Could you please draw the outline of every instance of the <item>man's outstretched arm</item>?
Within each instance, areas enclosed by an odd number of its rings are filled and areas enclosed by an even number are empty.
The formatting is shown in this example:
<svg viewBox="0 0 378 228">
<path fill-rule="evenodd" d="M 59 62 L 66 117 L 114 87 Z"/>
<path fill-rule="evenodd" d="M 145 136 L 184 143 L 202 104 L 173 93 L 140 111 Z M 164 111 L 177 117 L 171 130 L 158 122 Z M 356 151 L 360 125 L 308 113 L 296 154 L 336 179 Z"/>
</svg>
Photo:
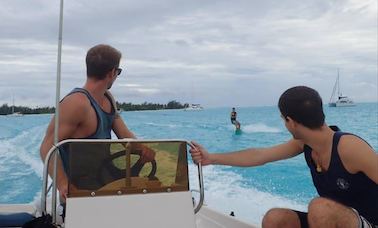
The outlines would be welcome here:
<svg viewBox="0 0 378 228">
<path fill-rule="evenodd" d="M 297 140 L 292 139 L 288 142 L 271 147 L 267 148 L 251 148 L 239 151 L 230 152 L 224 153 L 210 153 L 203 147 L 197 143 L 193 142 L 194 146 L 190 150 L 191 156 L 195 163 L 201 162 L 202 165 L 217 164 L 223 165 L 238 166 L 257 166 L 265 164 L 269 162 L 286 159 L 297 155 L 302 152 L 303 148 L 303 143 Z"/>
</svg>

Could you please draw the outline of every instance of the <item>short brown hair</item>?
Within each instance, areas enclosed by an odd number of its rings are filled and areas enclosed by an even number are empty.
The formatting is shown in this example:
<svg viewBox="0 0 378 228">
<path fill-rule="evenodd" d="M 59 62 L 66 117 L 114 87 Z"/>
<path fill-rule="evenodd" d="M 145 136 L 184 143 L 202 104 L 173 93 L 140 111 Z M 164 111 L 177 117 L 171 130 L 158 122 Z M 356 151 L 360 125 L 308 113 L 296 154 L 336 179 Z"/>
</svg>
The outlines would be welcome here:
<svg viewBox="0 0 378 228">
<path fill-rule="evenodd" d="M 118 67 L 122 56 L 121 52 L 109 45 L 100 44 L 95 46 L 88 50 L 86 57 L 87 77 L 94 78 L 101 80 L 105 78 L 106 74 L 111 70 Z"/>
<path fill-rule="evenodd" d="M 283 117 L 289 117 L 301 124 L 311 129 L 318 129 L 324 124 L 325 120 L 325 116 L 323 111 L 323 107 L 322 100 L 318 92 L 311 88 L 304 86 L 297 86 L 289 89 L 284 92 L 279 99 L 278 106 Z"/>
</svg>

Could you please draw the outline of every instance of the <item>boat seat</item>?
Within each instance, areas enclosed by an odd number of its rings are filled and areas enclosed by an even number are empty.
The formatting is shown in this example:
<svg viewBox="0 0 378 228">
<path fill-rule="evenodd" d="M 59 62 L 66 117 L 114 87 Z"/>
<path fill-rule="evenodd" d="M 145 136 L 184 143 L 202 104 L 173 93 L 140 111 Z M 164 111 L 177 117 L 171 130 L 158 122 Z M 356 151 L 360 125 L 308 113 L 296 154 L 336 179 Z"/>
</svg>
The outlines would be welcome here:
<svg viewBox="0 0 378 228">
<path fill-rule="evenodd" d="M 25 212 L 22 212 L 18 213 L 0 213 L 0 227 L 22 227 L 22 225 L 29 221 L 30 221 L 35 218 L 33 215 Z"/>
<path fill-rule="evenodd" d="M 36 210 L 32 205 L 22 204 L 15 204 L 11 205 L 4 205 L 0 206 L 0 227 L 20 227 L 27 222 L 30 221 L 35 218 L 35 210 Z"/>
</svg>

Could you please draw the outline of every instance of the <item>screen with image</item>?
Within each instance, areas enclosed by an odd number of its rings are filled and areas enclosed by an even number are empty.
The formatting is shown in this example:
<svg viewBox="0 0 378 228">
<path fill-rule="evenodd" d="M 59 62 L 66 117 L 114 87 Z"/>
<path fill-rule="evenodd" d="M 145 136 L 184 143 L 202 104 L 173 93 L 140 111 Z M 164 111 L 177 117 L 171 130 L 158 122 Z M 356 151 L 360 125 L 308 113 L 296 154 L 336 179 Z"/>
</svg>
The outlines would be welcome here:
<svg viewBox="0 0 378 228">
<path fill-rule="evenodd" d="M 129 142 L 116 142 L 112 143 L 106 142 L 69 142 L 64 147 L 64 157 L 63 161 L 69 181 L 69 197 L 90 196 L 98 195 L 131 194 L 154 192 L 189 191 L 187 151 L 187 143 L 184 141 L 131 141 Z"/>
</svg>

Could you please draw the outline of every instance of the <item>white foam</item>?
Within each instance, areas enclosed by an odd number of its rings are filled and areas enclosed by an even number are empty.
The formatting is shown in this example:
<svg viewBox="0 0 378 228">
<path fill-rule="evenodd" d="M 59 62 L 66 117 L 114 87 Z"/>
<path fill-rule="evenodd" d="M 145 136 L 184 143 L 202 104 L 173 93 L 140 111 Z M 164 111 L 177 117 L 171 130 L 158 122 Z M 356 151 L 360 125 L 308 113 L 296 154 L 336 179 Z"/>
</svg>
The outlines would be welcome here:
<svg viewBox="0 0 378 228">
<path fill-rule="evenodd" d="M 263 123 L 257 123 L 255 124 L 249 124 L 241 127 L 242 131 L 248 133 L 278 133 L 282 131 L 281 129 L 273 127 L 271 127 Z"/>
<path fill-rule="evenodd" d="M 155 123 L 149 122 L 145 122 L 147 123 L 143 123 L 146 125 L 158 127 L 171 128 L 178 128 L 183 126 L 175 124 L 168 123 L 170 124 Z"/>
<path fill-rule="evenodd" d="M 39 148 L 46 126 L 38 126 L 22 132 L 18 135 L 13 138 L 2 140 L 0 142 L 0 151 L 2 151 L 2 161 L 7 161 L 5 160 L 12 161 L 16 157 L 24 164 L 30 167 L 31 170 L 35 172 L 36 175 L 42 178 L 43 164 L 40 158 L 39 153 Z M 9 166 L 9 164 L 4 164 L 4 166 Z"/>
<path fill-rule="evenodd" d="M 269 193 L 260 191 L 252 187 L 245 187 L 243 184 L 243 180 L 242 176 L 231 171 L 223 171 L 220 167 L 212 166 L 206 166 L 203 170 L 204 175 L 205 197 L 205 203 L 210 207 L 227 214 L 233 211 L 237 217 L 237 218 L 259 226 L 260 225 L 264 214 L 270 209 L 276 207 L 282 207 L 305 211 L 307 206 L 288 199 Z M 196 166 L 192 165 L 188 168 L 190 168 L 191 189 L 198 189 L 198 182 Z"/>
</svg>

